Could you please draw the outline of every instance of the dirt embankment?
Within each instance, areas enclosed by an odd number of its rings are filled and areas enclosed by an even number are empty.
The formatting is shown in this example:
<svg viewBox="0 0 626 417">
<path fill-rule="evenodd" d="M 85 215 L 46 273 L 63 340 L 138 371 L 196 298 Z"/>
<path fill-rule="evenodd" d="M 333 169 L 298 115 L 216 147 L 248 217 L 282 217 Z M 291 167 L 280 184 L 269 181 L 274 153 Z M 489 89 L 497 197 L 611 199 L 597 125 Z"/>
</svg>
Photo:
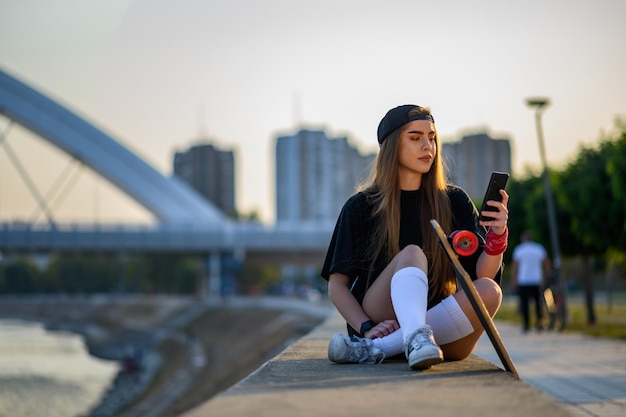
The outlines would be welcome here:
<svg viewBox="0 0 626 417">
<path fill-rule="evenodd" d="M 0 317 L 23 318 L 45 322 L 48 328 L 74 331 L 83 335 L 90 353 L 101 358 L 122 361 L 133 351 L 141 350 L 141 368 L 133 371 L 122 370 L 100 405 L 93 410 L 92 416 L 110 416 L 130 417 L 148 414 L 155 417 L 174 417 L 203 402 L 242 379 L 297 338 L 308 332 L 323 319 L 329 311 L 325 301 L 314 303 L 304 300 L 262 299 L 241 299 L 211 304 L 192 298 L 153 296 L 119 298 L 101 297 L 78 298 L 52 297 L 4 298 L 0 299 Z"/>
</svg>

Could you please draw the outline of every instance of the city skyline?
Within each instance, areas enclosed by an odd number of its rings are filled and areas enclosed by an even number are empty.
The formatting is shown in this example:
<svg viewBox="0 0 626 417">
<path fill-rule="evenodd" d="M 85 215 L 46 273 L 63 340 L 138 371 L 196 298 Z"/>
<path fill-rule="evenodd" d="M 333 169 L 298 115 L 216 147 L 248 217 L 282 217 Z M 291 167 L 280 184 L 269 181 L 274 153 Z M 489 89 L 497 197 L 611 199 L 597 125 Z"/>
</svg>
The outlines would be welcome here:
<svg viewBox="0 0 626 417">
<path fill-rule="evenodd" d="M 332 136 L 348 136 L 363 152 L 376 151 L 375 131 L 379 120 L 390 107 L 411 102 L 431 107 L 443 140 L 457 139 L 472 129 L 512 138 L 515 172 L 526 166 L 539 167 L 538 147 L 532 111 L 525 106 L 525 98 L 537 95 L 550 96 L 552 103 L 543 117 L 548 162 L 555 167 L 571 158 L 581 144 L 596 144 L 602 131 L 611 130 L 616 116 L 626 113 L 626 53 L 618 48 L 626 33 L 620 17 L 626 15 L 626 5 L 619 1 L 531 2 L 508 4 L 485 0 L 473 3 L 446 1 L 425 5 L 413 1 L 373 2 L 321 2 L 297 4 L 279 0 L 264 2 L 165 1 L 114 0 L 99 5 L 67 0 L 53 3 L 10 0 L 0 3 L 0 68 L 35 87 L 106 131 L 168 176 L 174 151 L 187 148 L 203 138 L 237 147 L 237 200 L 240 211 L 260 210 L 263 220 L 272 221 L 274 210 L 273 141 L 276 136 L 304 127 L 325 129 Z M 146 214 L 131 215 L 138 207 L 118 202 L 114 191 L 84 170 L 77 181 L 78 197 L 70 196 L 59 208 L 65 218 L 139 219 Z M 68 162 L 46 144 L 14 125 L 7 140 L 41 182 L 42 193 Z M 12 220 L 18 213 L 28 218 L 36 205 L 0 148 L 0 220 Z"/>
<path fill-rule="evenodd" d="M 483 198 L 491 172 L 497 171 L 511 173 L 514 177 L 516 173 L 511 170 L 511 146 L 510 139 L 505 137 L 493 138 L 486 132 L 476 132 L 464 135 L 459 141 L 443 143 L 442 147 L 451 182 L 461 187 L 477 202 Z"/>
<path fill-rule="evenodd" d="M 227 216 L 234 217 L 237 213 L 237 207 L 235 199 L 235 183 L 234 174 L 236 166 L 234 160 L 235 156 L 232 150 L 218 148 L 209 143 L 202 143 L 193 146 L 183 151 L 176 151 L 172 162 L 174 174 L 184 181 Z"/>
<path fill-rule="evenodd" d="M 357 186 L 366 179 L 376 154 L 362 154 L 349 142 L 347 137 L 329 137 L 326 131 L 301 129 L 293 134 L 276 138 L 275 168 L 276 172 L 276 223 L 326 222 L 332 224 L 336 219 L 344 203 L 355 191 Z"/>
</svg>

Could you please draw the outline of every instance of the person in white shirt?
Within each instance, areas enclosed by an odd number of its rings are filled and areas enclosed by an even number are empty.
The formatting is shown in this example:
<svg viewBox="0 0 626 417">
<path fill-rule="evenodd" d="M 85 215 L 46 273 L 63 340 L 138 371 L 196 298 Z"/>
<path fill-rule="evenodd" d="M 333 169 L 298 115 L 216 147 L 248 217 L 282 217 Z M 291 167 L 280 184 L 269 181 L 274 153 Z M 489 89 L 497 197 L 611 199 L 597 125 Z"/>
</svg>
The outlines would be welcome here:
<svg viewBox="0 0 626 417">
<path fill-rule="evenodd" d="M 514 289 L 517 291 L 520 303 L 520 310 L 523 320 L 523 329 L 526 333 L 530 328 L 530 301 L 534 303 L 536 315 L 536 327 L 539 331 L 543 329 L 543 299 L 541 295 L 541 289 L 544 284 L 544 278 L 549 270 L 550 264 L 546 251 L 542 245 L 533 241 L 530 231 L 524 231 L 521 236 L 521 243 L 514 249 L 513 256 L 512 280 Z"/>
</svg>

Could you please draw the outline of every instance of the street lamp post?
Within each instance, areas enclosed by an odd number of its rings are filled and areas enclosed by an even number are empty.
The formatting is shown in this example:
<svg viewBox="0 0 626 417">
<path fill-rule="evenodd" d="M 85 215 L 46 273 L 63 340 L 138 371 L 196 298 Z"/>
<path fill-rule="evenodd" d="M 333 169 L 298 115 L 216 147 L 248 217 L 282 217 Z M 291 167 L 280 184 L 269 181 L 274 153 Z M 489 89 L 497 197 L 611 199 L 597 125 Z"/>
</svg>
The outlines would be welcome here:
<svg viewBox="0 0 626 417">
<path fill-rule="evenodd" d="M 544 110 L 550 103 L 549 98 L 537 97 L 526 99 L 526 104 L 531 108 L 535 110 L 535 120 L 541 160 L 543 168 L 543 174 L 545 194 L 550 236 L 553 258 L 554 279 L 558 285 L 560 298 L 560 302 L 558 305 L 559 313 L 561 320 L 561 331 L 567 324 L 567 290 L 565 281 L 561 273 L 561 263 L 557 224 L 554 205 L 553 195 L 548 172 L 542 125 L 542 115 Z"/>
</svg>

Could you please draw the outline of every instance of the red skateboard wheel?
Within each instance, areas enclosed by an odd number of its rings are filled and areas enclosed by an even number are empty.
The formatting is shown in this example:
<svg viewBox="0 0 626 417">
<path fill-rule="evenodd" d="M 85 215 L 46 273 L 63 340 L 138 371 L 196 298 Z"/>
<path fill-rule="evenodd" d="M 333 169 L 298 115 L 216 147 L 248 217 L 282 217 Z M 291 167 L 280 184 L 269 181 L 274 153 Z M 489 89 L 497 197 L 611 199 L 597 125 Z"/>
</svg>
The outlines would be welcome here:
<svg viewBox="0 0 626 417">
<path fill-rule="evenodd" d="M 451 234 L 452 242 L 452 246 L 454 250 L 458 255 L 463 256 L 469 256 L 475 253 L 479 245 L 478 241 L 478 237 L 473 233 L 464 229 L 463 231 L 456 231 Z"/>
</svg>

